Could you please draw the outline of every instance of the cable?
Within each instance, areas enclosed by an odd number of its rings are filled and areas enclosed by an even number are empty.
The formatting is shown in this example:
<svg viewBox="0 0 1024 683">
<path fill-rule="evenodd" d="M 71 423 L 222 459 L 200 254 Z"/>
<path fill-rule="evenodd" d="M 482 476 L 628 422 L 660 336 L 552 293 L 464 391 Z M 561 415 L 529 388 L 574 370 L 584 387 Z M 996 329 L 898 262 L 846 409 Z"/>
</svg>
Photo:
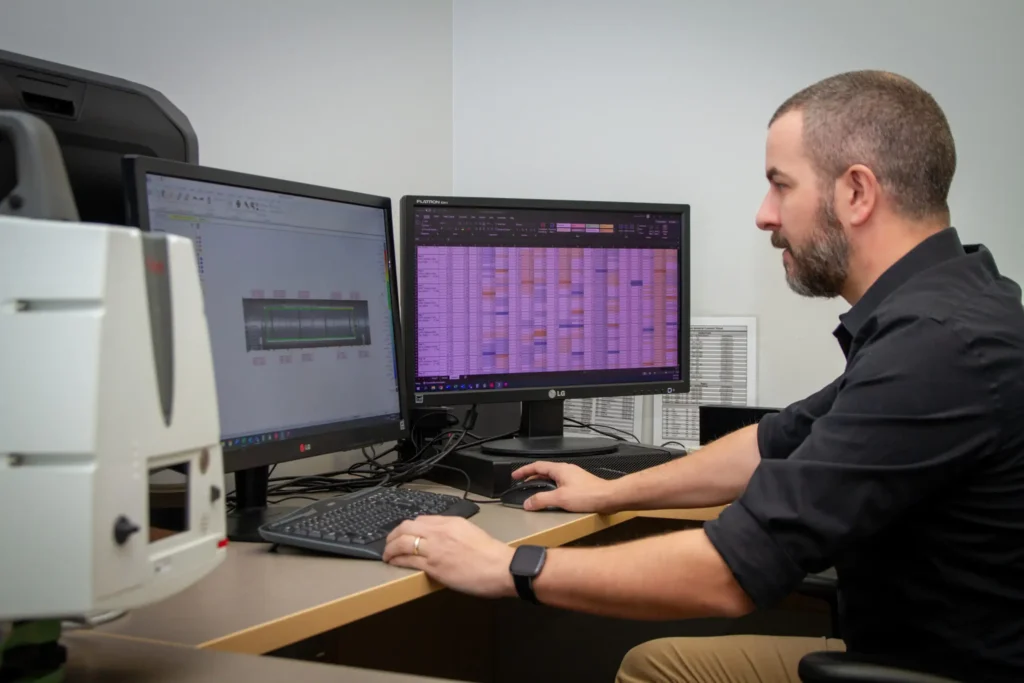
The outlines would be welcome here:
<svg viewBox="0 0 1024 683">
<path fill-rule="evenodd" d="M 637 443 L 641 443 L 638 437 L 627 431 L 613 426 L 593 423 L 585 423 L 570 417 L 564 417 L 564 421 L 605 435 L 620 441 L 625 441 L 622 437 L 612 434 L 608 434 L 598 430 L 606 429 L 621 433 L 631 438 Z"/>
<path fill-rule="evenodd" d="M 379 482 L 374 477 L 356 477 L 348 479 L 335 478 L 339 475 L 347 474 L 345 470 L 326 474 L 291 478 L 281 483 L 268 487 L 268 496 L 297 495 L 321 493 L 346 492 L 375 485 Z"/>
<path fill-rule="evenodd" d="M 414 449 L 420 449 L 422 445 L 418 442 L 417 433 L 417 429 L 426 417 L 433 415 L 445 415 L 445 430 L 459 425 L 460 421 L 449 411 L 445 409 L 427 409 L 415 419 L 410 428 L 410 436 L 409 441 L 413 446 Z"/>
<path fill-rule="evenodd" d="M 383 484 L 388 476 L 388 468 L 378 462 L 381 458 L 396 451 L 397 445 L 377 454 L 374 446 L 369 446 L 371 454 L 367 454 L 365 447 L 361 449 L 364 461 L 354 463 L 344 470 L 340 470 L 317 475 L 278 478 L 270 480 L 268 495 L 343 492 Z M 353 477 L 348 479 L 338 479 L 339 476 Z M 362 471 L 368 467 L 370 472 Z"/>
<path fill-rule="evenodd" d="M 639 444 L 640 440 L 634 435 L 624 430 L 607 425 L 601 425 L 585 423 L 570 417 L 565 417 L 563 421 L 590 430 L 607 437 L 622 442 L 627 440 L 614 433 L 603 431 L 605 429 L 613 430 L 629 436 Z"/>
<path fill-rule="evenodd" d="M 466 481 L 466 487 L 464 490 L 462 498 L 465 500 L 479 504 L 488 504 L 501 503 L 500 498 L 490 499 L 475 499 L 469 498 L 469 491 L 472 485 L 471 479 L 469 475 L 466 471 L 459 468 L 441 464 L 435 464 L 434 467 L 457 472 L 463 475 Z"/>
<path fill-rule="evenodd" d="M 396 481 L 406 482 L 420 477 L 428 471 L 441 460 L 455 450 L 466 436 L 466 430 L 462 429 L 456 432 L 447 432 L 436 437 L 417 453 L 411 461 L 396 466 L 397 472 L 395 477 Z M 420 454 L 424 453 L 437 440 L 448 436 L 448 441 L 442 449 L 437 453 L 428 457 L 420 462 L 416 462 Z M 452 440 L 453 435 L 458 437 Z"/>
<path fill-rule="evenodd" d="M 465 430 L 470 431 L 474 429 L 478 417 L 477 404 L 472 404 L 470 409 L 464 419 L 462 425 Z"/>
<path fill-rule="evenodd" d="M 687 447 L 683 444 L 677 441 L 667 441 L 662 443 L 660 447 L 663 448 L 673 444 L 679 446 L 684 452 L 688 452 Z"/>
<path fill-rule="evenodd" d="M 289 496 L 273 500 L 268 499 L 268 503 L 275 505 L 288 501 L 293 500 L 306 500 L 316 502 L 320 499 L 309 496 L 305 496 L 297 495 L 295 496 Z"/>
<path fill-rule="evenodd" d="M 374 476 L 383 476 L 387 474 L 387 468 L 379 462 L 381 458 L 397 450 L 397 445 L 387 450 L 377 454 L 373 445 L 369 446 L 370 454 L 367 453 L 367 448 L 362 448 L 361 452 L 364 458 L 364 462 L 357 462 L 352 464 L 344 473 L 348 475 L 361 477 Z M 364 468 L 369 468 L 369 473 L 363 472 Z"/>
<path fill-rule="evenodd" d="M 379 462 L 383 456 L 395 451 L 395 446 L 381 453 L 361 451 L 365 460 L 353 464 L 345 470 L 318 475 L 285 478 L 279 483 L 276 479 L 268 489 L 268 495 L 285 495 L 289 496 L 345 492 L 379 486 L 398 485 L 418 478 L 444 457 L 451 453 L 464 439 L 465 430 L 446 431 L 436 436 L 419 448 L 409 460 L 403 462 L 383 463 Z M 444 442 L 435 453 L 429 453 L 438 442 Z"/>
<path fill-rule="evenodd" d="M 315 500 L 312 496 L 319 494 L 344 493 L 373 487 L 400 486 L 421 478 L 435 466 L 460 472 L 468 482 L 463 497 L 468 499 L 472 482 L 468 474 L 457 468 L 440 464 L 451 453 L 488 442 L 515 436 L 515 432 L 484 438 L 476 438 L 469 428 L 476 420 L 477 411 L 474 404 L 467 414 L 464 426 L 447 411 L 435 410 L 425 414 L 444 414 L 449 416 L 448 427 L 425 441 L 418 437 L 417 427 L 425 415 L 419 416 L 414 424 L 408 441 L 415 449 L 412 455 L 403 460 L 381 462 L 383 457 L 400 450 L 401 442 L 379 453 L 373 445 L 361 448 L 362 459 L 353 463 L 346 469 L 314 475 L 276 477 L 268 478 L 267 496 L 270 503 L 274 504 L 297 498 Z M 228 500 L 229 505 L 234 507 L 234 500 Z M 467 441 L 467 436 L 473 436 L 474 440 Z"/>
<path fill-rule="evenodd" d="M 504 434 L 483 438 L 479 438 L 475 441 L 462 444 L 454 451 L 459 451 L 486 443 L 512 438 L 518 435 L 519 431 L 515 430 Z M 471 433 L 470 436 L 474 436 Z"/>
</svg>

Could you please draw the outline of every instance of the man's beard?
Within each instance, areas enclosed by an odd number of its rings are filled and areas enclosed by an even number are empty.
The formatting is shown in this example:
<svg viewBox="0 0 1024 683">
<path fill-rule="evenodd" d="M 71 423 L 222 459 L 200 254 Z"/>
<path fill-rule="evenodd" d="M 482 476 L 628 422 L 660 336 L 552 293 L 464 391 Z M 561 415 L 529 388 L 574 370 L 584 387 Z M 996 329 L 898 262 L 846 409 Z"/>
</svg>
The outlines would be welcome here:
<svg viewBox="0 0 1024 683">
<path fill-rule="evenodd" d="M 839 296 L 848 276 L 849 244 L 841 224 L 835 214 L 831 201 L 823 201 L 819 211 L 818 223 L 811 242 L 797 250 L 777 232 L 772 233 L 771 242 L 774 247 L 788 249 L 790 254 L 790 267 L 786 272 L 787 283 L 795 293 L 808 297 L 831 298 Z"/>
</svg>

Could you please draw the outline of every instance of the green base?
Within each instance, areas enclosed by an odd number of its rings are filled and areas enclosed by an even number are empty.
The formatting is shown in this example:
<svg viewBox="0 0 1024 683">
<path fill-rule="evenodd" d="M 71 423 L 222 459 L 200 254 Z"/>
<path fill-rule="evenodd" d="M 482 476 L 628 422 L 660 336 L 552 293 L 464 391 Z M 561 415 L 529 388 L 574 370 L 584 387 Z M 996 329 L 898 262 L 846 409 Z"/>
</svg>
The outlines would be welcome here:
<svg viewBox="0 0 1024 683">
<path fill-rule="evenodd" d="M 63 683 L 65 679 L 65 650 L 59 643 L 62 630 L 60 620 L 16 621 L 6 633 L 0 632 L 0 683 Z"/>
</svg>

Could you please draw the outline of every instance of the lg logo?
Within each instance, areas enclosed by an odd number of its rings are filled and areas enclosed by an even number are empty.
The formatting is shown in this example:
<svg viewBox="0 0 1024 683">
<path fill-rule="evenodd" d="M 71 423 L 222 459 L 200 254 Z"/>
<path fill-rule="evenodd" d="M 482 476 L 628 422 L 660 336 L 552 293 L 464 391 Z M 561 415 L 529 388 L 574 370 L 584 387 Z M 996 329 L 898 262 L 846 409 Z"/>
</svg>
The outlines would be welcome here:
<svg viewBox="0 0 1024 683">
<path fill-rule="evenodd" d="M 666 392 L 667 394 L 671 394 L 674 393 L 674 389 L 672 388 L 667 388 Z"/>
<path fill-rule="evenodd" d="M 165 275 L 167 270 L 166 263 L 157 259 L 147 257 L 145 260 L 145 266 L 146 270 L 155 275 Z"/>
<path fill-rule="evenodd" d="M 550 389 L 547 396 L 551 399 L 560 398 L 564 398 L 566 394 L 565 395 L 565 390 L 560 390 Z"/>
</svg>

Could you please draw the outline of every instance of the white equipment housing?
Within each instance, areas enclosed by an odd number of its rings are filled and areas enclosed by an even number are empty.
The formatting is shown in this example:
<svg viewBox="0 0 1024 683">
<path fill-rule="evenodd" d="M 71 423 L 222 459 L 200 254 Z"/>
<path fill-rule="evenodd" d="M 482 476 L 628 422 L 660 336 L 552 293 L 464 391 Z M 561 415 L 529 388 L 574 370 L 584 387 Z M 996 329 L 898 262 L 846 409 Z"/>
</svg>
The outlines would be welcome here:
<svg viewBox="0 0 1024 683">
<path fill-rule="evenodd" d="M 220 564 L 226 555 L 224 480 L 212 357 L 195 254 L 190 240 L 121 227 L 0 216 L 0 620 L 80 617 L 112 610 L 126 610 L 164 599 L 196 582 Z M 150 472 L 173 466 L 188 471 L 186 530 L 162 538 L 150 527 Z"/>
</svg>

